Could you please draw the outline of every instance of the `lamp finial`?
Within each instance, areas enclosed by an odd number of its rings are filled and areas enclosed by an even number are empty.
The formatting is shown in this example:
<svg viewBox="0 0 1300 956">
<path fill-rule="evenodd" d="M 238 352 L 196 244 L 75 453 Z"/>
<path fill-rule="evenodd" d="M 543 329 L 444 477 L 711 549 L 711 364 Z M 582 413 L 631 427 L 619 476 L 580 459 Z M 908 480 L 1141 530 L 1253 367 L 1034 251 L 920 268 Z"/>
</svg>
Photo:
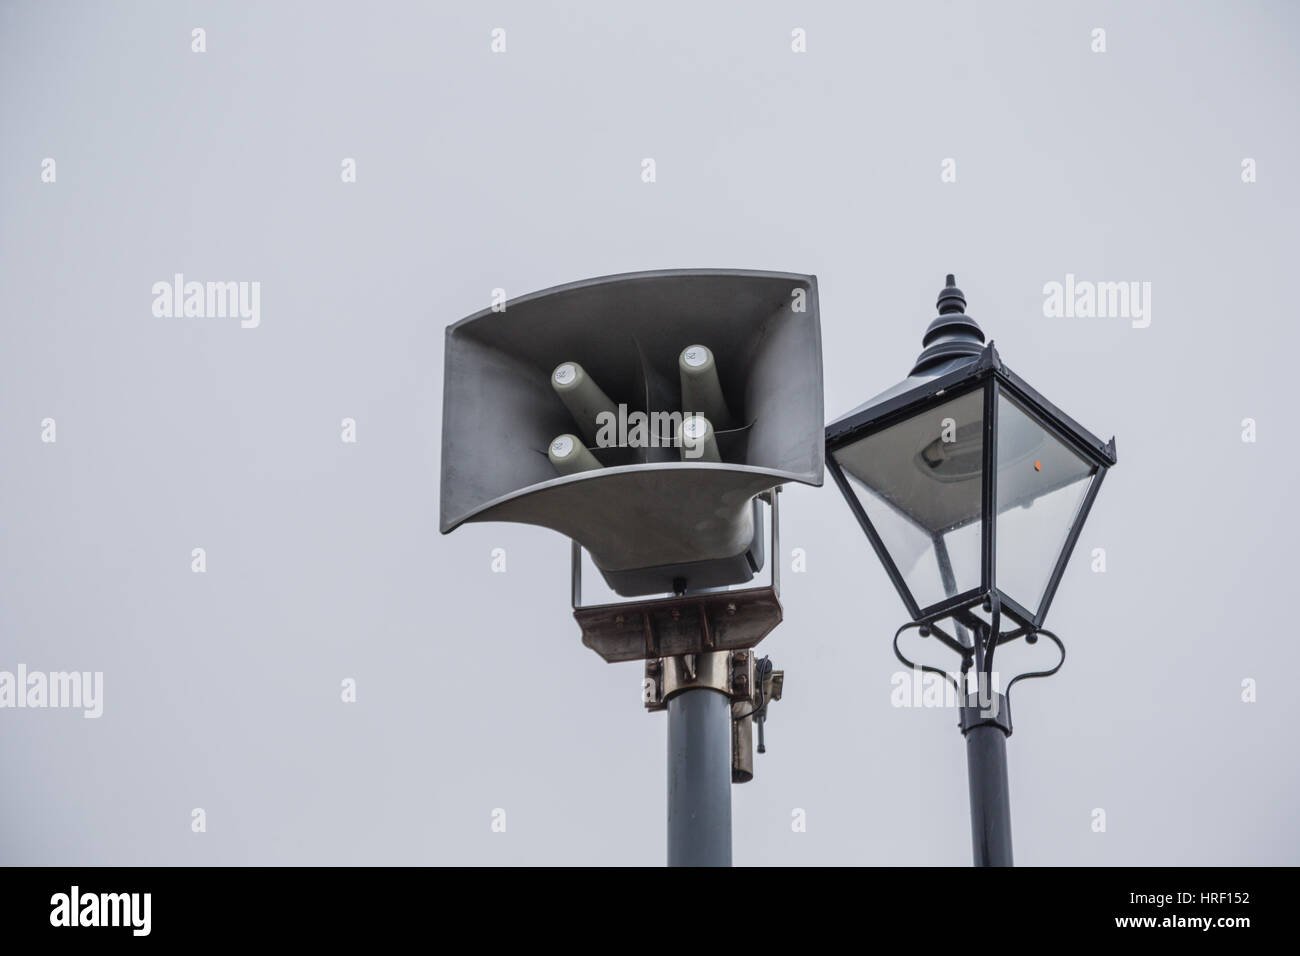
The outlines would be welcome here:
<svg viewBox="0 0 1300 956">
<path fill-rule="evenodd" d="M 929 325 L 923 338 L 923 350 L 910 374 L 915 375 L 961 357 L 975 358 L 983 351 L 985 336 L 976 321 L 965 313 L 966 299 L 961 289 L 957 287 L 954 274 L 947 274 L 945 287 L 940 291 L 936 304 L 938 315 Z"/>
</svg>

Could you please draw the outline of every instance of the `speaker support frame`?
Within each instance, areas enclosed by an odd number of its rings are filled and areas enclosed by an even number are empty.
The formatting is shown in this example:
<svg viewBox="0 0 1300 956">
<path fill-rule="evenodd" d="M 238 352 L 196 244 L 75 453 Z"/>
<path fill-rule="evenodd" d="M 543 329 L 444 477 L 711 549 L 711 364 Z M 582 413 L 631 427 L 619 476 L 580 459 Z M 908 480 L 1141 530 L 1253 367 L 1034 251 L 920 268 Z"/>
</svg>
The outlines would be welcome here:
<svg viewBox="0 0 1300 956">
<path fill-rule="evenodd" d="M 753 648 L 784 619 L 779 596 L 780 587 L 779 486 L 756 497 L 769 505 L 768 561 L 771 579 L 764 585 L 726 590 L 711 590 L 661 597 L 591 605 L 582 604 L 582 546 L 571 541 L 571 601 L 574 618 L 582 632 L 582 643 L 610 663 Z"/>
</svg>

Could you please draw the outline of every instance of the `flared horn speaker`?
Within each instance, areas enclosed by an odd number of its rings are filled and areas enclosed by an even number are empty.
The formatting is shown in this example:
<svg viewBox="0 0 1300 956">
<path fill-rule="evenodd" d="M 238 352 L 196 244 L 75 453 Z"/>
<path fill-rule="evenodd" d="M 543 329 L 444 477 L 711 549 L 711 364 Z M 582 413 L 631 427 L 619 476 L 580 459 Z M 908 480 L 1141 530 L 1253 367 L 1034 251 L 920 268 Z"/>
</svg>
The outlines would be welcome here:
<svg viewBox="0 0 1300 956">
<path fill-rule="evenodd" d="M 756 496 L 788 481 L 820 486 L 823 480 L 823 379 L 816 279 L 811 275 L 733 270 L 674 270 L 626 274 L 581 281 L 524 296 L 454 323 L 446 332 L 441 478 L 441 531 L 446 534 L 468 521 L 524 522 L 557 530 L 583 546 L 612 589 L 628 596 L 732 586 L 750 581 L 764 562 Z"/>
</svg>

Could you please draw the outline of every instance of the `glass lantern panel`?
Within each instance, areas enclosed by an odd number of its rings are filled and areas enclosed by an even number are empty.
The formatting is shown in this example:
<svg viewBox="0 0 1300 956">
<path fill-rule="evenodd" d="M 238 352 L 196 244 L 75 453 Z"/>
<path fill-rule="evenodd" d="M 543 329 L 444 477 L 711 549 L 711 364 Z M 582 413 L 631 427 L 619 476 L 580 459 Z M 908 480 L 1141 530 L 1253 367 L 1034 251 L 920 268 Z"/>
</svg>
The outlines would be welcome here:
<svg viewBox="0 0 1300 956">
<path fill-rule="evenodd" d="M 1022 405 L 1004 393 L 998 393 L 997 476 L 996 586 L 1031 613 L 1037 613 L 1057 560 L 1066 543 L 1096 468 L 1061 442 Z"/>
<path fill-rule="evenodd" d="M 976 389 L 868 436 L 833 453 L 920 609 L 924 609 L 980 585 L 983 436 L 983 389 Z"/>
</svg>

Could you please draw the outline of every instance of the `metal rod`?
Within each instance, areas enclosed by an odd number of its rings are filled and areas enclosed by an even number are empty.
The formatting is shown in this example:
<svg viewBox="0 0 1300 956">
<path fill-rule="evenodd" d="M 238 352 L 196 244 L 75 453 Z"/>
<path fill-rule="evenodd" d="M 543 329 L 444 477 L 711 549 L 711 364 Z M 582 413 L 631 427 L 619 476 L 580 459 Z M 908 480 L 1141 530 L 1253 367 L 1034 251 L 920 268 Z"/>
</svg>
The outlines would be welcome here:
<svg viewBox="0 0 1300 956">
<path fill-rule="evenodd" d="M 998 393 L 996 380 L 991 380 L 987 385 L 984 395 L 983 414 L 982 536 L 981 587 L 990 593 L 996 586 L 996 531 L 997 519 L 998 413 Z"/>
<path fill-rule="evenodd" d="M 1012 842 L 1006 748 L 1006 735 L 1000 727 L 987 723 L 968 729 L 966 736 L 974 865 L 979 866 L 1013 866 Z"/>
<path fill-rule="evenodd" d="M 892 556 L 867 515 L 857 495 L 853 490 L 834 456 L 828 456 L 825 463 L 859 524 L 868 538 L 874 550 L 889 576 L 913 620 L 919 619 L 921 612 Z"/>
<path fill-rule="evenodd" d="M 947 598 L 953 598 L 957 592 L 957 585 L 948 550 L 942 534 L 935 534 L 932 539 L 938 562 L 942 582 Z M 954 619 L 953 623 L 957 636 L 958 642 L 964 647 L 972 647 L 972 641 L 965 628 L 960 622 Z"/>
<path fill-rule="evenodd" d="M 668 866 L 706 866 L 729 867 L 732 862 L 731 829 L 731 701 L 724 693 L 708 688 L 682 690 L 668 700 L 667 827 Z"/>
</svg>

